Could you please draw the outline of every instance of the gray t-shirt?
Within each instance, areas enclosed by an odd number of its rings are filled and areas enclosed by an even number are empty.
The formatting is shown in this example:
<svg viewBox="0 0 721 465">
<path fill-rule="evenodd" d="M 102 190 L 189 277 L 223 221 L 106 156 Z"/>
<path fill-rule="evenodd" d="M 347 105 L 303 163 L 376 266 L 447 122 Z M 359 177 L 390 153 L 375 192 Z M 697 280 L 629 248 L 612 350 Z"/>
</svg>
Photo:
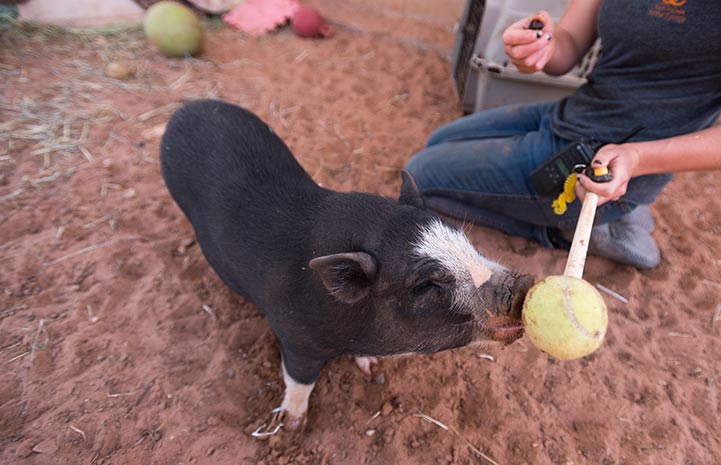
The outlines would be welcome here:
<svg viewBox="0 0 721 465">
<path fill-rule="evenodd" d="M 712 124 L 721 112 L 721 0 L 602 0 L 596 28 L 602 41 L 602 53 L 587 82 L 557 106 L 552 121 L 552 128 L 557 135 L 569 139 L 583 137 L 596 139 L 603 142 L 615 142 L 637 124 L 643 124 L 646 128 L 631 140 L 651 140 L 674 136 L 700 130 Z"/>
</svg>

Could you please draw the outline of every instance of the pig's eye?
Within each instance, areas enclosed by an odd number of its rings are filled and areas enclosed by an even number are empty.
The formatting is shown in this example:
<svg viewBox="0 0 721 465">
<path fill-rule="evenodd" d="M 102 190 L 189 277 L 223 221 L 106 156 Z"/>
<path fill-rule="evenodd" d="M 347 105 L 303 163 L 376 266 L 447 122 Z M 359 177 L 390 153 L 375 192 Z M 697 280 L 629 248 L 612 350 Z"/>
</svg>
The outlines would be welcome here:
<svg viewBox="0 0 721 465">
<path fill-rule="evenodd" d="M 440 288 L 437 283 L 436 283 L 431 280 L 426 280 L 421 282 L 414 286 L 413 291 L 416 297 L 434 290 L 439 290 Z"/>
<path fill-rule="evenodd" d="M 435 287 L 435 284 L 430 279 L 426 281 L 422 281 L 414 286 L 413 287 L 413 293 L 417 295 L 426 293 Z"/>
</svg>

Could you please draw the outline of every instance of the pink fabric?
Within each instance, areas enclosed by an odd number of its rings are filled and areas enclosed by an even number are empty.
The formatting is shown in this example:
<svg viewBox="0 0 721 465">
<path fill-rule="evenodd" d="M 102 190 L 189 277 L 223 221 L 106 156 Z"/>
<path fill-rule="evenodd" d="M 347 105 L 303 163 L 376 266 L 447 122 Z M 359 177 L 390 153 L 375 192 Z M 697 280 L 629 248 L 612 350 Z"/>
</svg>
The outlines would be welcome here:
<svg viewBox="0 0 721 465">
<path fill-rule="evenodd" d="M 286 22 L 292 15 L 299 6 L 298 0 L 246 0 L 223 16 L 223 20 L 227 23 L 243 31 L 256 36 L 262 35 L 271 30 Z"/>
</svg>

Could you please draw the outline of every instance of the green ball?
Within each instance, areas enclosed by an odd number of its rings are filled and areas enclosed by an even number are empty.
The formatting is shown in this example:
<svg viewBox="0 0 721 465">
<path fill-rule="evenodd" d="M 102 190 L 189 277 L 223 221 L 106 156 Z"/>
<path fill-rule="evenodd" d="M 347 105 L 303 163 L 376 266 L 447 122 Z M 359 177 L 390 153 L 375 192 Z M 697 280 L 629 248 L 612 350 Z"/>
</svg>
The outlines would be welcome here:
<svg viewBox="0 0 721 465">
<path fill-rule="evenodd" d="M 151 6 L 146 12 L 144 24 L 145 33 L 149 41 L 158 47 L 163 54 L 173 57 L 181 57 L 187 55 L 193 55 L 200 50 L 203 38 L 203 28 L 201 22 L 191 9 L 183 5 L 169 1 L 161 1 Z"/>
<path fill-rule="evenodd" d="M 524 302 L 522 318 L 526 334 L 534 345 L 551 356 L 562 360 L 577 359 L 590 354 L 600 347 L 606 333 L 608 321 L 607 311 L 603 298 L 593 286 L 581 279 L 568 276 L 549 276 L 534 286 L 528 293 Z"/>
</svg>

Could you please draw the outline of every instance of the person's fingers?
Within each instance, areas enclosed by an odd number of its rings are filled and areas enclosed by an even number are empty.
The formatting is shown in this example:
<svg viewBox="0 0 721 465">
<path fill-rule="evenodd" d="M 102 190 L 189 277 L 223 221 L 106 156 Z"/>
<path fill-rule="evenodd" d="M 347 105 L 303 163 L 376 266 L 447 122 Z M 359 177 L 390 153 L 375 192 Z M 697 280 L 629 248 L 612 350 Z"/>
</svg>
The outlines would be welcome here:
<svg viewBox="0 0 721 465">
<path fill-rule="evenodd" d="M 542 58 L 544 49 L 548 46 L 548 42 L 543 39 L 539 39 L 530 44 L 523 45 L 505 46 L 504 50 L 510 58 L 516 61 L 515 65 L 528 66 L 533 66 Z"/>
<path fill-rule="evenodd" d="M 576 196 L 582 204 L 586 199 L 586 195 L 588 191 L 583 185 L 581 179 L 581 175 L 579 175 L 579 180 L 576 184 Z M 607 202 L 610 202 L 612 199 L 599 194 L 597 192 L 593 192 L 598 196 L 598 206 L 600 206 Z"/>
<path fill-rule="evenodd" d="M 523 60 L 523 64 L 529 68 L 532 68 L 536 70 L 542 70 L 545 63 L 544 59 L 547 54 L 547 48 L 543 48 L 534 53 L 530 56 Z"/>
<path fill-rule="evenodd" d="M 554 47 L 549 44 L 549 46 L 544 48 L 542 57 L 539 60 L 535 65 L 537 69 L 542 70 L 550 60 L 552 58 L 554 50 Z"/>
<path fill-rule="evenodd" d="M 554 27 L 553 20 L 548 12 L 541 10 L 529 17 L 525 17 L 514 23 L 505 30 L 503 34 L 504 51 L 519 70 L 523 72 L 534 72 L 542 69 L 552 57 L 554 48 L 551 43 Z M 530 29 L 533 22 L 542 24 L 542 29 Z"/>
<path fill-rule="evenodd" d="M 583 202 L 585 198 L 586 191 L 579 179 L 578 180 L 575 186 L 575 193 L 580 202 L 583 203 Z"/>
<path fill-rule="evenodd" d="M 582 189 L 596 193 L 599 197 L 614 201 L 620 199 L 626 192 L 627 183 L 621 179 L 614 179 L 608 182 L 600 183 L 594 182 L 584 174 L 578 174 L 578 182 Z"/>
<path fill-rule="evenodd" d="M 502 42 L 507 46 L 512 46 L 532 43 L 538 39 L 543 34 L 542 31 L 537 31 L 528 29 L 532 19 L 529 17 L 525 17 L 506 28 L 502 35 Z"/>
<path fill-rule="evenodd" d="M 607 167 L 611 162 L 617 156 L 615 152 L 610 150 L 604 151 L 599 151 L 594 157 L 591 163 L 591 167 L 594 168 Z"/>
<path fill-rule="evenodd" d="M 533 43 L 543 36 L 543 32 L 526 29 L 507 29 L 503 34 L 502 39 L 504 46 L 508 47 L 531 44 Z"/>
<path fill-rule="evenodd" d="M 617 145 L 609 144 L 602 147 L 595 155 L 591 163 L 591 167 L 595 169 L 605 167 L 615 171 L 619 170 L 619 175 L 624 176 L 628 170 L 632 169 L 635 160 L 633 151 L 629 151 L 624 145 Z"/>
<path fill-rule="evenodd" d="M 547 11 L 541 10 L 530 16 L 525 17 L 517 21 L 504 30 L 502 37 L 502 41 L 505 46 L 512 46 L 530 44 L 543 37 L 551 37 L 553 33 L 554 27 L 553 20 Z M 543 22 L 543 29 L 539 30 L 534 30 L 530 29 L 531 23 L 534 19 Z"/>
<path fill-rule="evenodd" d="M 555 25 L 553 19 L 548 11 L 544 10 L 539 10 L 530 17 L 536 19 L 542 22 L 544 26 L 543 30 L 545 33 L 552 32 Z"/>
</svg>

